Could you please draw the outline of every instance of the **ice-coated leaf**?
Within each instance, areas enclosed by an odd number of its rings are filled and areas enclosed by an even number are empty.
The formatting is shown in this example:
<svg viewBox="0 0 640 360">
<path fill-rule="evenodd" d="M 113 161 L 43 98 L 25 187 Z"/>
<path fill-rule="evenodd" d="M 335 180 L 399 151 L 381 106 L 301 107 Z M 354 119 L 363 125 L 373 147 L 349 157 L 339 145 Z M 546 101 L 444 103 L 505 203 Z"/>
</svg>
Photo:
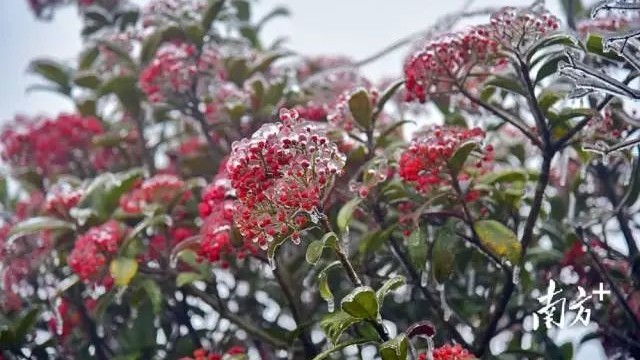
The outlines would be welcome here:
<svg viewBox="0 0 640 360">
<path fill-rule="evenodd" d="M 410 235 L 407 241 L 408 250 L 409 256 L 413 264 L 417 268 L 423 268 L 426 261 L 428 250 L 427 244 L 422 231 L 420 227 L 417 227 Z"/>
<path fill-rule="evenodd" d="M 481 220 L 474 223 L 474 228 L 479 238 L 480 242 L 499 258 L 504 258 L 508 260 L 513 264 L 516 264 L 520 258 L 521 249 L 521 245 L 517 238 L 516 234 L 509 228 L 497 221 L 493 220 Z"/>
<path fill-rule="evenodd" d="M 162 296 L 163 298 L 162 292 L 159 286 L 152 280 L 147 279 L 142 282 L 142 287 L 145 291 L 153 308 L 154 314 L 159 314 L 161 310 L 162 306 Z"/>
<path fill-rule="evenodd" d="M 382 304 L 385 298 L 388 294 L 406 283 L 406 278 L 403 276 L 396 276 L 387 280 L 376 292 L 376 296 L 378 304 Z"/>
<path fill-rule="evenodd" d="M 408 352 L 408 341 L 407 337 L 404 333 L 398 334 L 398 336 L 379 345 L 379 352 L 382 360 L 406 360 Z"/>
<path fill-rule="evenodd" d="M 337 216 L 337 224 L 340 232 L 344 232 L 349 224 L 354 212 L 361 201 L 360 197 L 349 200 L 340 210 Z"/>
<path fill-rule="evenodd" d="M 61 230 L 65 231 L 74 229 L 75 228 L 74 224 L 69 222 L 52 217 L 43 217 L 36 217 L 28 219 L 18 223 L 12 227 L 7 236 L 8 236 L 7 243 L 12 243 L 22 236 L 33 234 L 46 230 L 50 231 Z"/>
<path fill-rule="evenodd" d="M 469 141 L 460 145 L 453 155 L 449 161 L 449 167 L 451 171 L 453 176 L 455 176 L 461 170 L 470 154 L 478 147 L 477 143 L 473 141 Z"/>
<path fill-rule="evenodd" d="M 202 27 L 206 33 L 211 27 L 211 26 L 214 21 L 219 15 L 224 6 L 225 0 L 209 0 L 209 3 L 204 13 L 202 20 Z"/>
<path fill-rule="evenodd" d="M 379 316 L 379 306 L 375 292 L 371 287 L 365 286 L 360 286 L 351 291 L 348 295 L 343 298 L 341 302 L 341 309 L 346 313 L 357 319 L 364 319 L 376 321 Z"/>
<path fill-rule="evenodd" d="M 334 296 L 330 288 L 328 281 L 328 274 L 329 270 L 340 265 L 340 261 L 335 261 L 325 267 L 318 275 L 318 285 L 319 293 L 322 299 L 327 302 L 328 311 L 333 313 L 335 306 Z"/>
<path fill-rule="evenodd" d="M 324 247 L 336 248 L 338 239 L 337 235 L 333 232 L 329 232 L 322 237 L 322 239 L 318 240 L 312 242 L 308 245 L 305 258 L 309 264 L 315 265 L 321 256 L 323 251 Z"/>
<path fill-rule="evenodd" d="M 180 272 L 176 278 L 176 286 L 179 288 L 183 286 L 187 285 L 199 280 L 203 280 L 204 276 L 202 274 L 193 272 Z"/>
<path fill-rule="evenodd" d="M 365 89 L 359 89 L 351 94 L 348 102 L 351 113 L 356 122 L 365 129 L 368 129 L 371 125 L 373 113 L 372 105 L 370 101 L 369 95 Z"/>
<path fill-rule="evenodd" d="M 328 315 L 323 318 L 320 323 L 320 326 L 334 346 L 338 342 L 343 332 L 351 326 L 361 321 L 361 319 L 356 318 L 343 311 L 338 311 Z"/>
<path fill-rule="evenodd" d="M 439 283 L 443 283 L 450 275 L 453 271 L 455 264 L 455 259 L 457 251 L 460 247 L 460 245 L 457 241 L 454 229 L 454 225 L 450 220 L 443 226 L 438 228 L 436 233 L 432 251 L 432 259 L 433 273 L 435 280 Z"/>
</svg>

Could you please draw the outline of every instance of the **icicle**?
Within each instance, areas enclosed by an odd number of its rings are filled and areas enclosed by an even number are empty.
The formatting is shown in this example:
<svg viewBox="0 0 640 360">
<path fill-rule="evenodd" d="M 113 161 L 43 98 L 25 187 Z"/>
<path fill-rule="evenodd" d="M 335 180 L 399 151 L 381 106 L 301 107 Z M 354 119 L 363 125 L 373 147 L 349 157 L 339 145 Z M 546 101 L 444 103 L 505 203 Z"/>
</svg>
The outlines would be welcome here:
<svg viewBox="0 0 640 360">
<path fill-rule="evenodd" d="M 427 340 L 427 350 L 426 354 L 427 356 L 427 360 L 433 360 L 433 356 L 434 344 L 433 337 L 428 337 Z"/>
<path fill-rule="evenodd" d="M 521 268 L 517 265 L 513 267 L 512 276 L 512 280 L 513 284 L 518 285 L 520 282 L 520 274 Z"/>
<path fill-rule="evenodd" d="M 329 313 L 333 313 L 335 309 L 335 302 L 333 297 L 325 299 L 327 303 L 327 309 Z"/>
<path fill-rule="evenodd" d="M 441 306 L 443 310 L 443 315 L 444 321 L 448 321 L 452 314 L 452 311 L 446 300 L 445 284 L 438 284 L 435 288 L 439 291 L 440 297 Z"/>
<path fill-rule="evenodd" d="M 568 172 L 569 162 L 570 156 L 567 155 L 565 150 L 565 152 L 562 152 L 560 162 L 561 160 L 561 168 L 560 185 L 561 187 L 565 187 L 567 182 Z"/>
<path fill-rule="evenodd" d="M 468 272 L 467 292 L 467 296 L 472 296 L 475 286 L 475 269 L 473 268 L 471 268 Z"/>
</svg>

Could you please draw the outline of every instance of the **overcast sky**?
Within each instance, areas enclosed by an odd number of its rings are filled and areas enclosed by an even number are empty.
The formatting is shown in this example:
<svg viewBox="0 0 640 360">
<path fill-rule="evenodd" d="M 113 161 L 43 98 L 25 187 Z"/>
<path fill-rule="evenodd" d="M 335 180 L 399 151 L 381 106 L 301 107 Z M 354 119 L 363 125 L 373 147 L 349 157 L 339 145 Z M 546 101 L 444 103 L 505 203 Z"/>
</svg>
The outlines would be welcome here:
<svg viewBox="0 0 640 360">
<path fill-rule="evenodd" d="M 256 13 L 264 13 L 278 4 L 285 4 L 294 15 L 287 19 L 277 19 L 265 28 L 264 36 L 270 40 L 284 35 L 289 39 L 288 46 L 302 54 L 343 54 L 358 59 L 368 56 L 393 41 L 427 27 L 442 15 L 458 10 L 465 4 L 466 0 L 448 0 L 444 1 L 420 0 L 373 1 L 367 0 L 298 0 L 292 1 L 260 0 Z M 56 12 L 53 23 L 37 21 L 30 12 L 26 0 L 0 0 L 0 97 L 0 121 L 13 117 L 15 113 L 32 114 L 53 114 L 62 110 L 72 110 L 71 103 L 58 95 L 41 92 L 26 93 L 26 88 L 38 79 L 25 74 L 30 59 L 45 56 L 64 61 L 73 62 L 82 45 L 79 36 L 80 22 L 73 6 Z M 396 76 L 401 72 L 402 49 L 364 68 L 367 74 L 377 78 L 384 75 Z M 474 6 L 527 5 L 531 0 L 475 0 Z M 553 0 L 549 6 L 558 8 Z M 142 4 L 146 0 L 134 0 Z"/>
</svg>

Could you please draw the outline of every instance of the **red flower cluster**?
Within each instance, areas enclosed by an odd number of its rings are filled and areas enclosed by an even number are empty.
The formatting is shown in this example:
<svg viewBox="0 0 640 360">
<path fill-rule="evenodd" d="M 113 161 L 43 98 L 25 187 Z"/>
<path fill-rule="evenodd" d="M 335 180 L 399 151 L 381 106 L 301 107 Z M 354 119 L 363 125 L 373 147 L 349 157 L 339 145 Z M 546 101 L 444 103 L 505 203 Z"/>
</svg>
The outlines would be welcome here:
<svg viewBox="0 0 640 360">
<path fill-rule="evenodd" d="M 226 171 L 226 163 L 222 163 L 219 171 L 212 183 L 205 188 L 202 195 L 202 200 L 199 206 L 199 212 L 203 222 L 201 229 L 201 241 L 198 253 L 200 257 L 210 262 L 216 262 L 221 261 L 221 266 L 226 267 L 227 263 L 224 257 L 232 254 L 239 259 L 243 259 L 248 253 L 255 253 L 256 249 L 251 242 L 245 242 L 241 239 L 233 239 L 233 229 L 234 213 L 237 208 L 237 201 L 233 199 L 234 192 Z M 235 244 L 233 240 L 238 240 L 240 244 Z"/>
<path fill-rule="evenodd" d="M 223 354 L 219 353 L 209 352 L 203 349 L 198 349 L 193 352 L 193 357 L 184 357 L 179 360 L 222 360 L 226 357 L 232 357 L 242 355 L 246 355 L 246 349 L 241 346 L 233 346 L 224 353 Z"/>
<path fill-rule="evenodd" d="M 0 135 L 0 141 L 2 141 L 1 158 L 14 168 L 27 167 L 32 167 L 41 174 L 57 174 L 69 170 L 73 167 L 86 162 L 86 156 L 81 152 L 88 148 L 94 136 L 103 133 L 103 127 L 100 121 L 93 117 L 84 117 L 73 114 L 62 114 L 55 118 L 46 118 L 35 120 L 17 117 L 11 128 L 5 128 Z"/>
<path fill-rule="evenodd" d="M 78 237 L 75 242 L 74 247 L 67 260 L 72 271 L 79 275 L 81 279 L 86 280 L 93 279 L 103 268 L 106 263 L 108 256 L 117 252 L 119 244 L 124 237 L 126 233 L 117 221 L 111 220 L 106 223 L 92 228 L 84 234 Z"/>
<path fill-rule="evenodd" d="M 474 141 L 481 142 L 484 137 L 484 132 L 479 128 L 466 129 L 465 128 L 433 126 L 417 133 L 411 143 L 408 149 L 402 153 L 399 162 L 399 174 L 403 180 L 415 185 L 416 189 L 421 192 L 427 192 L 432 187 L 447 184 L 451 178 L 446 165 L 460 145 L 467 141 Z M 485 155 L 476 165 L 482 166 L 482 162 L 490 160 L 490 155 Z M 491 153 L 492 148 L 488 145 L 486 151 Z"/>
<path fill-rule="evenodd" d="M 507 49 L 517 51 L 523 51 L 549 33 L 558 29 L 560 24 L 559 19 L 540 6 L 534 6 L 529 8 L 525 8 L 505 7 L 496 13 L 492 14 L 490 22 L 493 36 Z"/>
<path fill-rule="evenodd" d="M 330 142 L 315 123 L 307 123 L 298 118 L 299 114 L 293 110 L 282 109 L 280 113 L 281 124 L 265 124 L 248 139 L 234 143 L 228 164 L 229 176 L 239 202 L 239 206 L 236 212 L 236 223 L 242 235 L 256 243 L 263 249 L 276 237 L 290 236 L 295 243 L 299 242 L 299 231 L 305 228 L 309 219 L 316 220 L 316 211 L 336 175 L 341 173 L 346 157 L 339 152 L 336 145 Z"/>
<path fill-rule="evenodd" d="M 178 204 L 188 200 L 191 196 L 191 192 L 185 189 L 185 183 L 175 175 L 163 174 L 159 174 L 143 181 L 131 191 L 120 199 L 120 205 L 123 210 L 128 213 L 141 213 L 149 204 L 158 204 L 163 205 Z"/>
<path fill-rule="evenodd" d="M 162 102 L 168 99 L 181 99 L 188 95 L 195 87 L 196 92 L 206 90 L 210 83 L 224 78 L 224 73 L 221 67 L 221 60 L 219 54 L 211 48 L 203 49 L 202 54 L 198 54 L 195 45 L 179 42 L 165 44 L 160 48 L 151 62 L 141 73 L 139 79 L 139 85 L 151 102 Z"/>
<path fill-rule="evenodd" d="M 430 95 L 457 93 L 462 85 L 462 80 L 468 76 L 474 67 L 488 64 L 497 56 L 498 44 L 492 37 L 488 28 L 480 26 L 467 30 L 438 37 L 426 43 L 422 50 L 413 55 L 404 66 L 406 95 L 405 101 L 417 100 L 424 103 Z"/>
<path fill-rule="evenodd" d="M 160 235 L 159 234 L 155 235 L 150 238 L 146 256 L 141 257 L 144 260 L 155 260 L 161 258 L 166 251 L 173 248 L 185 240 L 195 235 L 195 231 L 193 229 L 186 227 L 175 227 L 168 229 L 168 236 Z"/>
<path fill-rule="evenodd" d="M 477 358 L 467 350 L 458 344 L 454 345 L 444 345 L 440 347 L 433 350 L 432 355 L 432 360 L 471 360 Z M 424 354 L 420 354 L 418 360 L 427 360 L 428 358 L 427 354 L 423 353 Z"/>
</svg>

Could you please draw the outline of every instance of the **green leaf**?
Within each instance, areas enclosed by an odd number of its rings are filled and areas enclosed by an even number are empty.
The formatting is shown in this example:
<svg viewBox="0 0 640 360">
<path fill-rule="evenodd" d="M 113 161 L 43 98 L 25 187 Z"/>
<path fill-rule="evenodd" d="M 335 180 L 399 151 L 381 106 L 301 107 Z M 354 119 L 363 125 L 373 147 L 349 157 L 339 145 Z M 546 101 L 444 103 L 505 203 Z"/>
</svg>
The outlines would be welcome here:
<svg viewBox="0 0 640 360">
<path fill-rule="evenodd" d="M 364 339 L 357 339 L 349 341 L 339 344 L 335 345 L 329 349 L 324 351 L 313 358 L 312 360 L 323 360 L 329 358 L 331 354 L 335 352 L 343 349 L 350 346 L 362 344 L 375 341 L 376 340 L 363 338 Z"/>
<path fill-rule="evenodd" d="M 307 262 L 312 265 L 315 265 L 320 257 L 321 257 L 323 249 L 324 249 L 324 244 L 321 240 L 317 240 L 310 243 L 307 248 L 306 255 L 305 257 Z"/>
<path fill-rule="evenodd" d="M 527 173 L 521 169 L 507 169 L 505 170 L 488 173 L 479 178 L 478 183 L 492 185 L 499 183 L 504 183 L 525 182 L 528 177 Z"/>
<path fill-rule="evenodd" d="M 393 96 L 400 87 L 404 84 L 405 80 L 398 80 L 387 87 L 379 98 L 378 102 L 377 102 L 375 111 L 374 116 L 376 116 L 383 111 L 385 105 Z"/>
<path fill-rule="evenodd" d="M 371 288 L 367 286 L 361 286 L 356 288 L 341 300 L 341 309 L 346 313 L 357 319 L 365 319 L 375 321 L 379 318 L 379 307 L 375 291 Z"/>
<path fill-rule="evenodd" d="M 86 70 L 90 68 L 95 61 L 99 55 L 100 53 L 97 46 L 93 46 L 82 52 L 80 55 L 78 66 L 79 70 Z"/>
<path fill-rule="evenodd" d="M 382 304 L 385 298 L 388 294 L 406 283 L 406 278 L 403 276 L 396 276 L 387 280 L 376 292 L 376 296 L 378 304 Z"/>
<path fill-rule="evenodd" d="M 21 222 L 20 222 L 13 226 L 7 235 L 7 243 L 11 243 L 23 236 L 40 232 L 45 230 L 50 231 L 60 230 L 64 231 L 76 229 L 74 225 L 75 224 L 52 217 L 43 217 L 38 217 L 30 218 Z"/>
<path fill-rule="evenodd" d="M 329 270 L 340 265 L 340 261 L 335 261 L 325 267 L 318 275 L 319 287 L 319 293 L 322 299 L 327 302 L 328 311 L 333 313 L 335 305 L 334 301 L 334 297 L 329 285 L 328 280 L 328 274 Z"/>
<path fill-rule="evenodd" d="M 180 272 L 176 278 L 176 286 L 179 288 L 186 285 L 190 284 L 196 281 L 203 280 L 204 280 L 204 276 L 202 274 L 193 272 Z"/>
<path fill-rule="evenodd" d="M 558 54 L 560 55 L 550 56 L 538 70 L 535 79 L 534 84 L 538 83 L 544 79 L 558 72 L 558 64 L 567 58 L 564 54 Z"/>
<path fill-rule="evenodd" d="M 501 76 L 494 76 L 483 85 L 487 86 L 491 86 L 502 89 L 515 94 L 526 96 L 526 92 L 520 83 L 515 79 L 507 77 Z"/>
<path fill-rule="evenodd" d="M 268 22 L 278 17 L 287 17 L 291 15 L 291 14 L 288 8 L 281 6 L 277 6 L 272 10 L 262 17 L 256 24 L 256 28 L 258 31 Z"/>
<path fill-rule="evenodd" d="M 405 334 L 401 333 L 401 334 L 392 339 L 385 342 L 379 345 L 379 352 L 382 360 L 406 360 L 408 352 L 408 340 Z"/>
<path fill-rule="evenodd" d="M 154 314 L 159 314 L 162 308 L 162 303 L 163 299 L 161 290 L 159 286 L 153 281 L 149 279 L 147 279 L 142 282 L 142 286 L 146 293 L 153 308 Z"/>
<path fill-rule="evenodd" d="M 538 103 L 541 109 L 546 116 L 550 108 L 565 97 L 565 94 L 554 90 L 548 89 L 544 89 L 538 97 Z"/>
<path fill-rule="evenodd" d="M 624 59 L 613 52 L 605 52 L 603 45 L 603 37 L 598 34 L 589 33 L 587 37 L 586 44 L 586 48 L 589 52 L 611 60 L 619 61 L 620 62 L 624 62 Z"/>
<path fill-rule="evenodd" d="M 78 73 L 74 78 L 74 83 L 79 86 L 90 89 L 97 89 L 100 85 L 101 82 L 99 77 L 95 73 L 85 72 L 83 73 Z"/>
<path fill-rule="evenodd" d="M 136 260 L 131 258 L 119 257 L 112 261 L 109 268 L 111 275 L 114 279 L 115 284 L 118 286 L 127 286 L 131 281 L 136 274 L 138 269 L 138 264 Z"/>
<path fill-rule="evenodd" d="M 202 28 L 204 29 L 205 33 L 209 31 L 214 21 L 220 14 L 224 6 L 225 0 L 210 0 L 207 8 L 204 13 L 202 20 Z"/>
<path fill-rule="evenodd" d="M 338 239 L 336 233 L 330 232 L 325 234 L 321 240 L 317 240 L 310 243 L 307 248 L 306 257 L 305 255 L 306 261 L 310 264 L 315 265 L 321 256 L 323 251 L 324 247 L 329 247 L 336 248 Z"/>
<path fill-rule="evenodd" d="M 432 259 L 433 273 L 435 280 L 439 283 L 444 283 L 453 271 L 456 263 L 455 259 L 457 251 L 460 247 L 456 240 L 453 222 L 447 220 L 446 224 L 438 229 L 435 236 L 435 240 L 432 251 Z"/>
<path fill-rule="evenodd" d="M 350 95 L 348 102 L 350 111 L 355 121 L 361 126 L 365 129 L 370 129 L 373 113 L 372 105 L 368 93 L 365 89 L 359 89 Z"/>
<path fill-rule="evenodd" d="M 334 345 L 338 342 L 343 332 L 351 326 L 361 321 L 361 319 L 355 318 L 343 311 L 338 311 L 328 315 L 323 318 L 320 323 L 320 326 L 327 336 L 331 341 Z"/>
<path fill-rule="evenodd" d="M 473 141 L 469 141 L 460 145 L 453 155 L 449 161 L 449 167 L 452 173 L 452 176 L 456 176 L 462 168 L 470 154 L 478 147 L 477 143 Z"/>
<path fill-rule="evenodd" d="M 17 323 L 15 328 L 13 332 L 14 336 L 17 341 L 21 342 L 25 340 L 26 335 L 30 333 L 34 328 L 38 319 L 40 312 L 38 308 L 34 308 L 27 312 Z"/>
<path fill-rule="evenodd" d="M 91 209 L 100 219 L 104 220 L 108 219 L 119 205 L 119 201 L 121 196 L 131 189 L 135 182 L 142 177 L 143 173 L 141 169 L 135 168 L 129 171 L 118 173 L 105 173 L 98 176 L 91 182 L 85 190 L 84 194 L 77 207 L 80 208 Z"/>
<path fill-rule="evenodd" d="M 510 229 L 501 223 L 494 220 L 482 220 L 476 222 L 474 225 L 474 229 L 478 236 L 481 243 L 486 247 L 495 255 L 500 258 L 505 258 L 513 264 L 516 264 L 520 258 L 521 249 L 521 245 L 517 238 L 516 234 Z"/>
<path fill-rule="evenodd" d="M 338 213 L 337 218 L 337 225 L 341 233 L 345 231 L 350 222 L 354 212 L 361 201 L 359 197 L 350 200 L 342 207 Z"/>
<path fill-rule="evenodd" d="M 40 75 L 47 80 L 57 85 L 60 92 L 69 96 L 71 92 L 71 77 L 69 69 L 61 64 L 52 60 L 46 59 L 38 59 L 32 61 L 29 65 L 28 70 L 29 72 Z"/>
<path fill-rule="evenodd" d="M 278 238 L 271 242 L 268 247 L 267 251 L 267 255 L 269 263 L 272 269 L 276 267 L 276 263 L 275 259 L 277 250 L 286 240 L 287 238 L 283 236 L 283 237 Z"/>
<path fill-rule="evenodd" d="M 417 227 L 410 235 L 407 241 L 408 252 L 412 263 L 416 268 L 421 269 L 424 267 L 427 258 L 428 248 L 420 227 Z"/>
<path fill-rule="evenodd" d="M 132 116 L 139 116 L 141 111 L 140 107 L 141 95 L 138 90 L 136 77 L 126 75 L 109 79 L 102 84 L 98 91 L 100 95 L 114 94 L 118 99 L 124 108 L 132 114 Z"/>
</svg>

